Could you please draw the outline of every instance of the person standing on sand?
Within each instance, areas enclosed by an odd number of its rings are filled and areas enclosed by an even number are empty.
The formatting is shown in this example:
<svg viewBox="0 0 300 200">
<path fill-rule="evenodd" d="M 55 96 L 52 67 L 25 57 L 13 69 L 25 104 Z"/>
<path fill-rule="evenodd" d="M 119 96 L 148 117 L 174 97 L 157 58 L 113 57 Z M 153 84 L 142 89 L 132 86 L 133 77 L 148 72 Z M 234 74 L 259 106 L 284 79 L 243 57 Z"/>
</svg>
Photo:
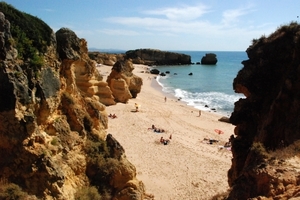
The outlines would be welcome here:
<svg viewBox="0 0 300 200">
<path fill-rule="evenodd" d="M 201 115 L 201 110 L 199 110 L 199 116 L 198 117 L 202 116 Z"/>
<path fill-rule="evenodd" d="M 167 99 L 167 98 L 165 97 L 164 99 L 166 103 Z"/>
<path fill-rule="evenodd" d="M 140 111 L 139 110 L 139 106 L 136 102 L 135 104 L 136 112 Z"/>
</svg>

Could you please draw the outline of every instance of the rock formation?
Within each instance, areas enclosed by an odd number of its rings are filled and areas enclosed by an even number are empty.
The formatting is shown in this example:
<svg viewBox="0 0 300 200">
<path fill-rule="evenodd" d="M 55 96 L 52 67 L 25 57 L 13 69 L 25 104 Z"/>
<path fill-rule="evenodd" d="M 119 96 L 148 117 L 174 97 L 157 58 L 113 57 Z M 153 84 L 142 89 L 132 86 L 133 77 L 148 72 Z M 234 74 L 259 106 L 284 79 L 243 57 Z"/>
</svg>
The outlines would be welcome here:
<svg viewBox="0 0 300 200">
<path fill-rule="evenodd" d="M 98 64 L 102 64 L 110 66 L 112 66 L 118 61 L 124 61 L 124 58 L 125 54 L 113 54 L 107 53 L 93 52 L 89 52 L 89 57 L 93 60 L 95 60 Z"/>
<path fill-rule="evenodd" d="M 201 64 L 210 65 L 215 65 L 217 62 L 216 54 L 212 53 L 207 53 L 206 55 L 202 57 L 201 62 Z"/>
<path fill-rule="evenodd" d="M 132 62 L 129 60 L 123 61 L 125 62 L 118 61 L 115 63 L 110 74 L 107 79 L 107 82 L 109 86 L 113 93 L 114 99 L 118 102 L 127 103 L 128 100 L 132 98 L 136 98 L 138 93 L 140 92 L 143 82 L 141 78 L 133 74 L 132 72 L 134 68 Z"/>
<path fill-rule="evenodd" d="M 112 135 L 107 135 L 106 131 L 108 120 L 104 105 L 111 105 L 115 103 L 111 90 L 95 68 L 95 62 L 90 60 L 87 54 L 87 44 L 85 40 L 77 38 L 76 34 L 68 29 L 62 28 L 55 33 L 47 36 L 51 38 L 51 43 L 43 47 L 44 52 L 37 52 L 33 55 L 39 55 L 43 60 L 37 64 L 29 60 L 17 60 L 17 53 L 10 30 L 10 23 L 5 18 L 4 13 L 0 13 L 0 121 L 0 166 L 1 192 L 5 192 L 7 187 L 7 194 L 12 195 L 15 190 L 8 189 L 18 187 L 29 196 L 28 199 L 74 199 L 79 191 L 87 195 L 94 188 L 104 199 L 143 199 L 144 193 L 143 183 L 136 179 L 136 169 L 126 158 L 123 148 Z M 140 91 L 133 86 L 129 86 L 129 90 L 135 95 Z M 26 14 L 25 19 L 32 19 L 33 17 Z M 25 14 L 18 12 L 21 16 Z"/>
<path fill-rule="evenodd" d="M 181 65 L 192 64 L 191 61 L 191 56 L 184 54 L 177 53 L 173 52 L 163 51 L 152 49 L 138 49 L 134 50 L 126 51 L 126 55 L 127 59 L 132 59 L 132 62 L 137 64 L 154 65 Z"/>
<path fill-rule="evenodd" d="M 96 65 L 95 61 L 90 60 L 88 56 L 87 44 L 84 39 L 79 39 L 74 32 L 67 29 L 63 28 L 56 32 L 57 44 L 57 49 L 59 56 L 63 61 L 62 65 L 64 68 L 61 72 L 70 79 L 74 79 L 74 82 L 76 82 L 76 86 L 87 96 L 95 99 L 99 101 L 105 105 L 114 105 L 115 103 L 112 93 L 106 82 L 103 81 L 103 78 L 96 69 L 95 65 Z M 69 59 L 73 62 L 68 62 Z"/>
<path fill-rule="evenodd" d="M 292 23 L 281 27 L 268 37 L 262 37 L 257 40 L 253 40 L 253 44 L 246 51 L 249 59 L 242 62 L 244 66 L 239 72 L 233 83 L 233 87 L 235 92 L 244 94 L 246 98 L 241 99 L 235 103 L 234 111 L 230 118 L 230 122 L 236 126 L 235 131 L 235 138 L 232 142 L 232 152 L 233 156 L 231 168 L 228 173 L 228 180 L 231 190 L 227 199 L 290 199 L 300 197 L 300 184 L 299 166 L 290 161 L 297 154 L 299 157 L 300 121 L 300 39 L 300 25 L 296 23 Z M 283 152 L 287 152 L 284 156 L 280 156 Z M 287 149 L 293 149 L 289 152 Z"/>
</svg>

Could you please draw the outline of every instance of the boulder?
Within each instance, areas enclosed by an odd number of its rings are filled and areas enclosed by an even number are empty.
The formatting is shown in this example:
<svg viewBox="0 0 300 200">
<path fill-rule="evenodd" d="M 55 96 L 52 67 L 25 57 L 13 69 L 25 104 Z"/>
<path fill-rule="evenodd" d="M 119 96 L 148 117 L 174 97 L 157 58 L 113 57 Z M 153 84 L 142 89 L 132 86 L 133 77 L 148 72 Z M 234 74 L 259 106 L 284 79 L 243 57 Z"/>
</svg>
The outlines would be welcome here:
<svg viewBox="0 0 300 200">
<path fill-rule="evenodd" d="M 201 64 L 210 65 L 215 65 L 217 62 L 216 54 L 212 53 L 207 53 L 206 55 L 202 57 L 201 62 Z"/>
<path fill-rule="evenodd" d="M 152 74 L 158 75 L 160 72 L 158 69 L 151 69 L 150 72 Z"/>
<path fill-rule="evenodd" d="M 62 60 L 67 59 L 72 60 L 76 60 L 80 58 L 81 57 L 80 54 L 81 54 L 80 49 L 80 40 L 75 33 L 71 30 L 67 28 L 61 28 L 56 32 L 57 46 L 57 51 L 59 55 L 59 56 Z"/>
<path fill-rule="evenodd" d="M 117 102 L 127 103 L 128 100 L 132 98 L 136 98 L 138 93 L 141 91 L 141 87 L 143 83 L 141 78 L 133 74 L 132 72 L 134 68 L 131 61 L 129 60 L 125 60 L 127 61 L 117 61 L 114 65 L 110 74 L 107 79 L 108 86 L 109 86 L 111 90 L 116 101 Z"/>
</svg>

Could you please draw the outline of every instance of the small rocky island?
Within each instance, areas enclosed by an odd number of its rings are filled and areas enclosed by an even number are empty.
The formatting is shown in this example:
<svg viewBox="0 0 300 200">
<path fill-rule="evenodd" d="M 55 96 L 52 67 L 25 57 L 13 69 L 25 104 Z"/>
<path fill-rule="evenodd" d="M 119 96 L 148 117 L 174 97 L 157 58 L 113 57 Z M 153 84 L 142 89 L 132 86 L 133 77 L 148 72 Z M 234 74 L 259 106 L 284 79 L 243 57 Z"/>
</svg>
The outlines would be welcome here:
<svg viewBox="0 0 300 200">
<path fill-rule="evenodd" d="M 206 55 L 202 57 L 201 62 L 201 64 L 208 65 L 216 65 L 217 61 L 216 54 L 212 53 L 207 53 Z"/>
<path fill-rule="evenodd" d="M 131 50 L 126 52 L 126 58 L 128 59 L 132 59 L 132 62 L 136 64 L 157 65 L 188 65 L 192 64 L 191 61 L 191 56 L 185 54 L 173 52 L 157 50 L 158 49 L 137 49 L 135 50 Z"/>
</svg>

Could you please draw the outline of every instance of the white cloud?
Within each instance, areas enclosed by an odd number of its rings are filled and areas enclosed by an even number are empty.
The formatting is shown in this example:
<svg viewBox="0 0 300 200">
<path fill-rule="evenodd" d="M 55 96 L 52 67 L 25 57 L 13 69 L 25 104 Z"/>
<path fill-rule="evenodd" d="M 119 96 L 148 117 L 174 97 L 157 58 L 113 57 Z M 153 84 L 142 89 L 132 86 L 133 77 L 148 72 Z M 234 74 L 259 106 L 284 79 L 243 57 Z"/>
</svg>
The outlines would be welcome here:
<svg viewBox="0 0 300 200">
<path fill-rule="evenodd" d="M 252 8 L 252 6 L 248 6 L 244 8 L 233 9 L 224 11 L 223 14 L 222 25 L 227 26 L 234 26 L 235 24 L 236 23 L 240 21 L 240 17 L 245 15 L 250 14 L 248 13 L 255 11 Z"/>
<path fill-rule="evenodd" d="M 268 27 L 261 27 L 258 25 L 253 26 L 253 22 L 249 21 L 249 17 L 244 17 L 254 11 L 253 6 L 250 5 L 242 8 L 227 10 L 223 12 L 213 13 L 216 20 L 216 15 L 218 15 L 222 18 L 218 21 L 210 21 L 210 17 L 204 18 L 203 15 L 209 11 L 207 7 L 201 5 L 197 7 L 188 6 L 175 8 L 176 7 L 146 11 L 142 13 L 153 16 L 142 17 L 112 17 L 104 19 L 107 22 L 116 26 L 121 27 L 127 30 L 135 30 L 133 31 L 125 31 L 124 34 L 131 35 L 137 34 L 142 35 L 157 35 L 164 36 L 168 35 L 174 37 L 181 36 L 187 39 L 192 37 L 201 38 L 208 40 L 215 38 L 222 41 L 223 39 L 228 38 L 225 40 L 237 40 L 237 38 L 252 38 L 265 31 L 261 30 Z M 122 30 L 112 30 L 108 31 L 102 31 L 103 33 L 112 34 L 120 34 Z"/>
<path fill-rule="evenodd" d="M 200 4 L 199 5 L 193 6 L 186 6 L 186 5 L 178 7 L 164 8 L 153 10 L 144 11 L 143 13 L 147 14 L 152 15 L 166 16 L 167 19 L 172 20 L 177 20 L 181 21 L 192 20 L 196 19 L 200 17 L 204 14 L 210 12 L 208 7 L 204 5 Z"/>
<path fill-rule="evenodd" d="M 214 26 L 204 21 L 194 21 L 186 22 L 173 20 L 156 18 L 150 18 L 128 17 L 114 17 L 112 18 L 106 18 L 107 22 L 119 24 L 127 26 L 135 29 L 136 30 L 140 29 L 144 29 L 152 31 L 166 32 L 179 33 L 195 33 L 199 31 L 200 29 L 203 33 L 204 32 L 209 29 L 214 28 Z"/>
</svg>

